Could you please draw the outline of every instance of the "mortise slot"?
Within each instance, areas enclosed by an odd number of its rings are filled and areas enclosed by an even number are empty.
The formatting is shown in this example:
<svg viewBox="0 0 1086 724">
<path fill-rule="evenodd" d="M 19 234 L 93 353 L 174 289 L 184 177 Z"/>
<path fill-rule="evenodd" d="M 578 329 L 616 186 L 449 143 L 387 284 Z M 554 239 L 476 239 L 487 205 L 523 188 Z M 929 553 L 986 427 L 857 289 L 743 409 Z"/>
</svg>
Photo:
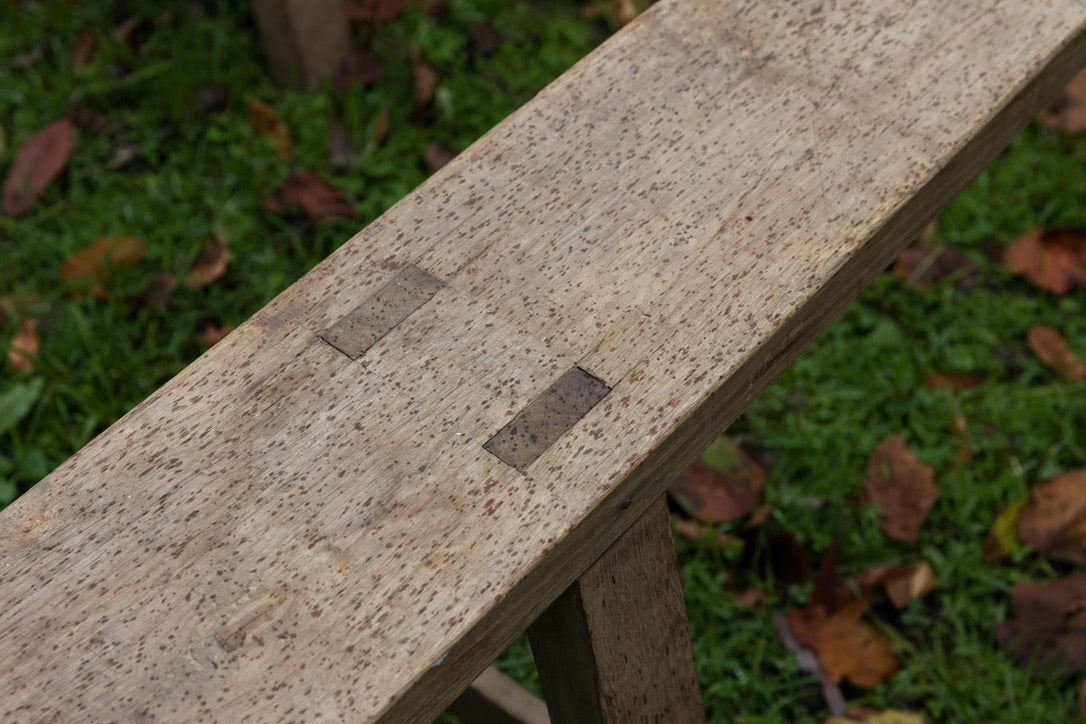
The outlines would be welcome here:
<svg viewBox="0 0 1086 724">
<path fill-rule="evenodd" d="M 364 302 L 331 327 L 319 335 L 326 342 L 352 359 L 356 359 L 405 319 L 431 299 L 444 285 L 443 281 L 412 264 L 406 266 Z"/>
<path fill-rule="evenodd" d="M 523 471 L 610 392 L 610 386 L 578 367 L 574 367 L 524 408 L 504 427 L 485 444 L 484 448 L 511 466 Z"/>
</svg>

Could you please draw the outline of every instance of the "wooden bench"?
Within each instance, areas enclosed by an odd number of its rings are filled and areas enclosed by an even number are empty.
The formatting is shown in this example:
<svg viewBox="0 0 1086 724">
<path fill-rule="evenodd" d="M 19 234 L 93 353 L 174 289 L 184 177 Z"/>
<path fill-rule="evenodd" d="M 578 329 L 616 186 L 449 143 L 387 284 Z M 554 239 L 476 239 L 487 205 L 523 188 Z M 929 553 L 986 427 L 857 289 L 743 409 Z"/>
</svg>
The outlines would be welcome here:
<svg viewBox="0 0 1086 724">
<path fill-rule="evenodd" d="M 0 514 L 3 721 L 428 721 L 455 701 L 513 639 L 529 627 L 552 721 L 695 721 L 702 716 L 662 495 L 670 480 L 764 388 L 1086 61 L 1086 6 L 1079 0 L 779 0 L 664 0 L 559 79 Z M 489 674 L 474 693 L 494 691 Z"/>
</svg>

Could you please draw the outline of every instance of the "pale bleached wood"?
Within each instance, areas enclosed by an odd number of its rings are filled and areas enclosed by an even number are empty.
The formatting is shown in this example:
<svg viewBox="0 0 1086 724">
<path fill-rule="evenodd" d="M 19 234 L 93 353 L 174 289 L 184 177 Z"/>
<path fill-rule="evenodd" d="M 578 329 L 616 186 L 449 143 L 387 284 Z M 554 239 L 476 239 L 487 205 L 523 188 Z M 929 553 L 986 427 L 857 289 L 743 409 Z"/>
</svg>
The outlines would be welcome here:
<svg viewBox="0 0 1086 724">
<path fill-rule="evenodd" d="M 662 497 L 561 595 L 529 628 L 532 650 L 554 724 L 622 724 L 640 721 L 685 724 L 704 720 L 675 548 L 671 536 L 666 500 Z"/>
<path fill-rule="evenodd" d="M 547 704 L 493 667 L 489 667 L 473 683 L 448 709 L 466 724 L 550 724 Z"/>
<path fill-rule="evenodd" d="M 424 721 L 437 715 L 657 499 L 675 470 L 708 444 L 1081 65 L 1086 57 L 1086 6 L 1077 0 L 1024 3 L 1017 0 L 664 0 L 650 9 L 0 514 L 0 650 L 5 651 L 0 719 L 273 721 L 317 719 Z M 608 395 L 521 473 L 482 446 L 556 379 L 577 365 L 610 386 Z M 445 283 L 440 291 L 354 361 L 318 338 L 411 263 Z"/>
<path fill-rule="evenodd" d="M 270 74 L 279 86 L 312 90 L 334 73 L 348 56 L 350 41 L 350 30 L 344 8 L 344 0 L 251 0 L 251 7 L 259 29 L 262 46 Z"/>
</svg>

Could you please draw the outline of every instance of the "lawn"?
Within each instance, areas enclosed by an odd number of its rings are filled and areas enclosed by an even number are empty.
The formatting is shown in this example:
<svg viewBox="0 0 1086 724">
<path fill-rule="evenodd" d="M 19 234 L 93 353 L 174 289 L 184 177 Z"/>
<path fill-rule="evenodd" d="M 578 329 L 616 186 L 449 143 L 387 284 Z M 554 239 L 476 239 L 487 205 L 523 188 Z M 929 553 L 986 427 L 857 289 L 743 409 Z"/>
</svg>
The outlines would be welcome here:
<svg viewBox="0 0 1086 724">
<path fill-rule="evenodd" d="M 360 55 L 352 72 L 307 93 L 275 89 L 265 74 L 246 2 L 44 1 L 0 4 L 0 177 L 9 174 L 20 148 L 57 119 L 70 119 L 74 145 L 56 178 L 20 213 L 0 214 L 0 437 L 0 508 L 13 500 L 419 183 L 608 36 L 616 24 L 605 12 L 586 18 L 584 2 L 445 0 L 433 15 L 411 4 L 387 22 L 356 25 Z M 1048 231 L 1046 252 L 1086 255 L 1086 164 L 1086 136 L 1056 132 L 1034 122 L 941 214 L 925 245 L 884 274 L 749 408 L 708 455 L 707 485 L 752 485 L 758 496 L 752 508 L 693 531 L 697 505 L 676 497 L 677 544 L 706 713 L 711 721 L 820 722 L 830 715 L 817 678 L 801 668 L 774 626 L 774 617 L 809 609 L 823 559 L 824 581 L 864 590 L 863 621 L 897 666 L 864 686 L 840 684 L 848 706 L 916 712 L 927 721 L 1068 722 L 1079 716 L 1080 669 L 1016 654 L 998 643 L 995 629 L 1013 616 L 1016 583 L 1073 579 L 1086 559 L 1066 552 L 1086 534 L 1068 523 L 1060 546 L 1024 543 L 1014 517 L 1037 486 L 1086 467 L 1086 384 L 1068 367 L 1045 363 L 1031 344 L 1037 326 L 1052 328 L 1079 359 L 1086 358 L 1086 285 L 1050 290 L 1011 269 L 1005 250 L 1033 229 Z M 899 437 L 915 471 L 928 469 L 937 496 L 912 541 L 887 534 L 887 504 L 861 502 L 865 482 L 881 473 L 872 456 L 892 434 Z M 882 585 L 864 586 L 862 573 L 889 563 L 913 571 L 924 562 L 935 585 L 895 604 Z M 534 687 L 530 651 L 519 640 L 501 660 L 502 667 Z M 988 534 L 1001 511 L 1009 522 L 995 550 Z M 1070 637 L 1044 641 L 1073 655 L 1084 644 Z M 1086 508 L 1086 484 L 1066 495 L 1066 506 Z M 1086 604 L 1082 594 L 1062 609 L 1066 613 Z"/>
</svg>

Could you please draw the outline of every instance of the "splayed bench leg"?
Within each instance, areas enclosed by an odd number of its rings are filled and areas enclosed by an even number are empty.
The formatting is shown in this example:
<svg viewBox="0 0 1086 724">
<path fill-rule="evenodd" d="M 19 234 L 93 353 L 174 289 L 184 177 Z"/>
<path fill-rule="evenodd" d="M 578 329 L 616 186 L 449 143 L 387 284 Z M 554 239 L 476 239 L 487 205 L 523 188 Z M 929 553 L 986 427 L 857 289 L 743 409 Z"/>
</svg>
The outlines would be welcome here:
<svg viewBox="0 0 1086 724">
<path fill-rule="evenodd" d="M 669 527 L 666 501 L 661 498 L 529 627 L 529 636 L 552 721 L 556 724 L 648 721 L 701 722 L 704 718 L 675 550 Z"/>
</svg>

